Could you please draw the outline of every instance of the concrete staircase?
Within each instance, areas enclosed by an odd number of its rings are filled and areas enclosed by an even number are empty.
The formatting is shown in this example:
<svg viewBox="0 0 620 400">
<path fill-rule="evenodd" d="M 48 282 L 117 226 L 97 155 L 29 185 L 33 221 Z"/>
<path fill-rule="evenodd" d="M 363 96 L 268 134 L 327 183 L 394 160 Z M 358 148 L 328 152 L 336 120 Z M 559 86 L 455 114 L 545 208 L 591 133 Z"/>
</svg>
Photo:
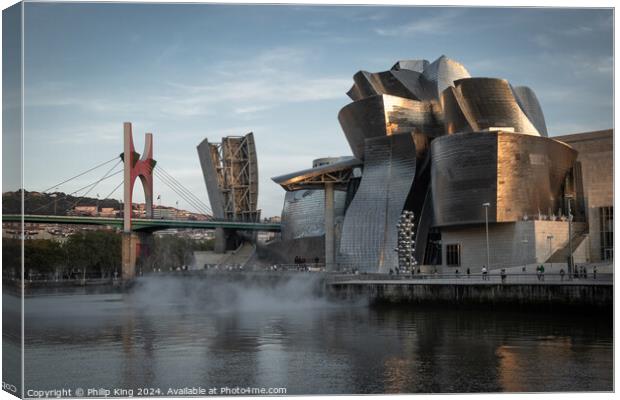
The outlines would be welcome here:
<svg viewBox="0 0 620 400">
<path fill-rule="evenodd" d="M 227 256 L 218 263 L 223 266 L 230 265 L 239 265 L 244 266 L 252 257 L 255 251 L 255 246 L 251 243 L 245 242 L 235 250 L 225 255 Z"/>
<path fill-rule="evenodd" d="M 567 263 L 570 251 L 572 245 L 573 254 L 588 236 L 588 233 L 586 229 L 585 224 L 574 224 L 574 229 L 572 238 L 570 244 L 568 243 L 563 247 L 555 251 L 545 262 L 548 263 Z"/>
</svg>

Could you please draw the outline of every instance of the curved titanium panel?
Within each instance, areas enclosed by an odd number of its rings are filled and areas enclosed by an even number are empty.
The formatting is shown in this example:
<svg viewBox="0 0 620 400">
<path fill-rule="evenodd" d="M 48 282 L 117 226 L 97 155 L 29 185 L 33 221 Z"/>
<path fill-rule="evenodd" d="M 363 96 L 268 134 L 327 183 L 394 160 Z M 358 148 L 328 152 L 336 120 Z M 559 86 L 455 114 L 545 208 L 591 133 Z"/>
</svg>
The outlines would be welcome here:
<svg viewBox="0 0 620 400">
<path fill-rule="evenodd" d="M 406 202 L 416 171 L 415 145 L 411 134 L 401 134 L 367 139 L 365 151 L 367 155 L 364 166 L 364 171 L 360 185 L 346 213 L 343 225 L 338 258 L 338 262 L 357 267 L 360 271 L 375 272 L 385 272 L 397 265 L 397 254 L 394 250 L 397 243 L 397 223 Z"/>
<path fill-rule="evenodd" d="M 470 74 L 464 66 L 456 61 L 448 58 L 444 55 L 443 55 L 425 68 L 423 74 L 429 81 L 435 82 L 435 87 L 434 98 L 438 99 L 441 93 L 447 88 L 454 85 L 454 82 L 460 79 L 469 78 Z"/>
<path fill-rule="evenodd" d="M 515 132 L 531 135 L 540 136 L 540 134 L 519 106 L 509 83 L 505 79 L 485 78 L 469 78 L 456 81 L 453 93 L 462 112 L 471 127 L 471 131 L 480 131 L 495 128 L 514 128 Z"/>
<path fill-rule="evenodd" d="M 497 199 L 497 219 L 501 221 L 512 221 L 521 219 L 526 215 L 531 219 L 540 214 L 558 216 L 564 204 L 563 197 L 564 185 L 567 177 L 577 157 L 577 151 L 564 143 L 548 138 L 514 134 L 500 132 L 498 136 L 498 156 Z"/>
<path fill-rule="evenodd" d="M 412 98 L 419 100 L 437 100 L 435 86 L 434 82 L 429 81 L 425 76 L 417 72 L 404 69 L 403 70 L 389 71 L 392 76 L 404 85 L 413 96 Z M 385 94 L 393 94 L 387 92 Z"/>
<path fill-rule="evenodd" d="M 422 73 L 426 67 L 430 64 L 428 60 L 422 59 L 420 60 L 400 60 L 394 64 L 391 70 L 409 70 Z"/>
<path fill-rule="evenodd" d="M 544 116 L 542 109 L 535 93 L 531 88 L 524 86 L 520 86 L 512 88 L 518 103 L 522 110 L 541 135 L 541 136 L 548 137 L 548 133 Z"/>
<path fill-rule="evenodd" d="M 454 87 L 449 87 L 441 94 L 441 106 L 444 116 L 444 128 L 446 134 L 451 134 L 459 132 L 471 132 L 472 129 L 464 115 L 456 98 Z"/>
<path fill-rule="evenodd" d="M 286 192 L 281 219 L 281 228 L 282 240 L 287 240 L 319 236 L 324 235 L 324 223 L 325 195 L 323 190 L 298 190 L 294 191 Z M 335 216 L 336 220 L 341 219 L 344 214 L 344 208 L 346 197 L 346 192 L 342 191 L 335 191 L 334 196 Z"/>
<path fill-rule="evenodd" d="M 436 99 L 435 85 L 427 80 L 421 73 L 405 69 L 401 70 L 393 70 L 376 73 L 371 73 L 364 71 L 360 71 L 353 76 L 354 84 L 347 94 L 352 100 L 357 101 L 369 97 L 384 94 L 406 98 L 414 100 L 429 100 Z"/>
<path fill-rule="evenodd" d="M 376 137 L 402 133 L 421 132 L 433 137 L 443 134 L 443 127 L 434 108 L 435 103 L 418 101 L 387 95 L 380 95 L 366 98 L 349 104 L 341 109 L 338 115 L 339 121 L 355 157 L 364 160 L 364 148 L 366 139 Z"/>
<path fill-rule="evenodd" d="M 436 226 L 459 225 L 485 222 L 485 211 L 482 204 L 489 202 L 489 222 L 511 222 L 521 220 L 525 217 L 532 218 L 540 212 L 544 214 L 557 213 L 562 204 L 561 200 L 564 180 L 576 158 L 576 151 L 561 142 L 542 137 L 502 132 L 473 132 L 455 134 L 435 139 L 431 145 L 431 183 L 434 213 Z"/>
</svg>

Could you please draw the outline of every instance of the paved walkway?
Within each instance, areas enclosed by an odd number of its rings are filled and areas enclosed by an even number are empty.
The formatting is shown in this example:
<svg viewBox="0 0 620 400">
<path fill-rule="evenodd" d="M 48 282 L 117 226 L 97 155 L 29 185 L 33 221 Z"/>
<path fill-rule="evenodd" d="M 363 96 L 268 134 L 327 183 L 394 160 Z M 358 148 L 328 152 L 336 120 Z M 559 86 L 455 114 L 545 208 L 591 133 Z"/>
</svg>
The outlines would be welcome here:
<svg viewBox="0 0 620 400">
<path fill-rule="evenodd" d="M 356 279 L 346 279 L 329 282 L 329 284 L 374 285 L 373 284 L 383 285 L 381 284 L 390 285 L 494 285 L 501 284 L 501 279 L 498 275 L 485 280 L 480 277 L 447 278 L 409 279 L 390 279 L 386 280 L 376 279 L 366 279 L 362 280 Z M 612 279 L 596 279 L 580 280 L 576 279 L 571 281 L 566 278 L 563 282 L 559 277 L 553 277 L 545 276 L 545 280 L 538 280 L 537 276 L 525 277 L 507 276 L 504 284 L 550 285 L 613 285 Z"/>
<path fill-rule="evenodd" d="M 329 278 L 331 284 L 340 283 L 361 284 L 365 283 L 378 284 L 457 284 L 461 285 L 480 284 L 495 284 L 502 283 L 501 270 L 497 269 L 489 272 L 485 280 L 481 273 L 475 273 L 468 276 L 462 273 L 434 274 L 404 275 L 372 274 L 350 275 L 336 275 Z M 522 267 L 506 268 L 505 284 L 549 284 L 556 285 L 560 284 L 575 285 L 608 285 L 613 284 L 613 274 L 608 272 L 601 272 L 597 269 L 596 280 L 590 268 L 586 278 L 582 277 L 570 279 L 567 272 L 562 278 L 560 271 L 564 266 L 545 266 L 545 273 L 539 276 L 535 271 L 536 265 L 526 266 L 526 273 L 522 272 Z M 606 270 L 610 268 L 600 268 Z"/>
</svg>

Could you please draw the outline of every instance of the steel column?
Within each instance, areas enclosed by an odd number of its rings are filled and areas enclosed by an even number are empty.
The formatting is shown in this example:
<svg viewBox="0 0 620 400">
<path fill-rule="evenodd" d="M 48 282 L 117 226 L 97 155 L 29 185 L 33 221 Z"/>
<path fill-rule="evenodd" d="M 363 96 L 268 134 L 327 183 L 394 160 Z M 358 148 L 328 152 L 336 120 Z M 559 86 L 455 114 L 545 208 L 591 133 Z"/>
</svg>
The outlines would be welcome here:
<svg viewBox="0 0 620 400">
<path fill-rule="evenodd" d="M 334 182 L 327 182 L 325 185 L 325 257 L 326 271 L 330 271 L 334 269 L 335 257 L 334 251 L 335 247 L 334 220 Z"/>
</svg>

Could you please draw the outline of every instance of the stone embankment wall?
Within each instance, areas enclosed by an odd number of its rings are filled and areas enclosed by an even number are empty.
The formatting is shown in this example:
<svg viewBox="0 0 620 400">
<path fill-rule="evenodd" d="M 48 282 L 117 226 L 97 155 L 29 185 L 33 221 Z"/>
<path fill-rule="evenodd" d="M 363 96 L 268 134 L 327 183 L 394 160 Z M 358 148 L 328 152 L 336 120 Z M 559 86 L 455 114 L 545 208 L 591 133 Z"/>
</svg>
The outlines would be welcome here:
<svg viewBox="0 0 620 400">
<path fill-rule="evenodd" d="M 328 295 L 334 298 L 352 300 L 367 299 L 371 304 L 390 303 L 431 304 L 445 304 L 457 306 L 513 306 L 517 308 L 565 308 L 569 311 L 572 307 L 598 309 L 611 309 L 613 304 L 613 284 L 499 284 L 428 284 L 418 283 L 414 284 L 401 282 L 380 283 L 367 282 L 359 283 L 333 282 L 326 285 Z"/>
</svg>

